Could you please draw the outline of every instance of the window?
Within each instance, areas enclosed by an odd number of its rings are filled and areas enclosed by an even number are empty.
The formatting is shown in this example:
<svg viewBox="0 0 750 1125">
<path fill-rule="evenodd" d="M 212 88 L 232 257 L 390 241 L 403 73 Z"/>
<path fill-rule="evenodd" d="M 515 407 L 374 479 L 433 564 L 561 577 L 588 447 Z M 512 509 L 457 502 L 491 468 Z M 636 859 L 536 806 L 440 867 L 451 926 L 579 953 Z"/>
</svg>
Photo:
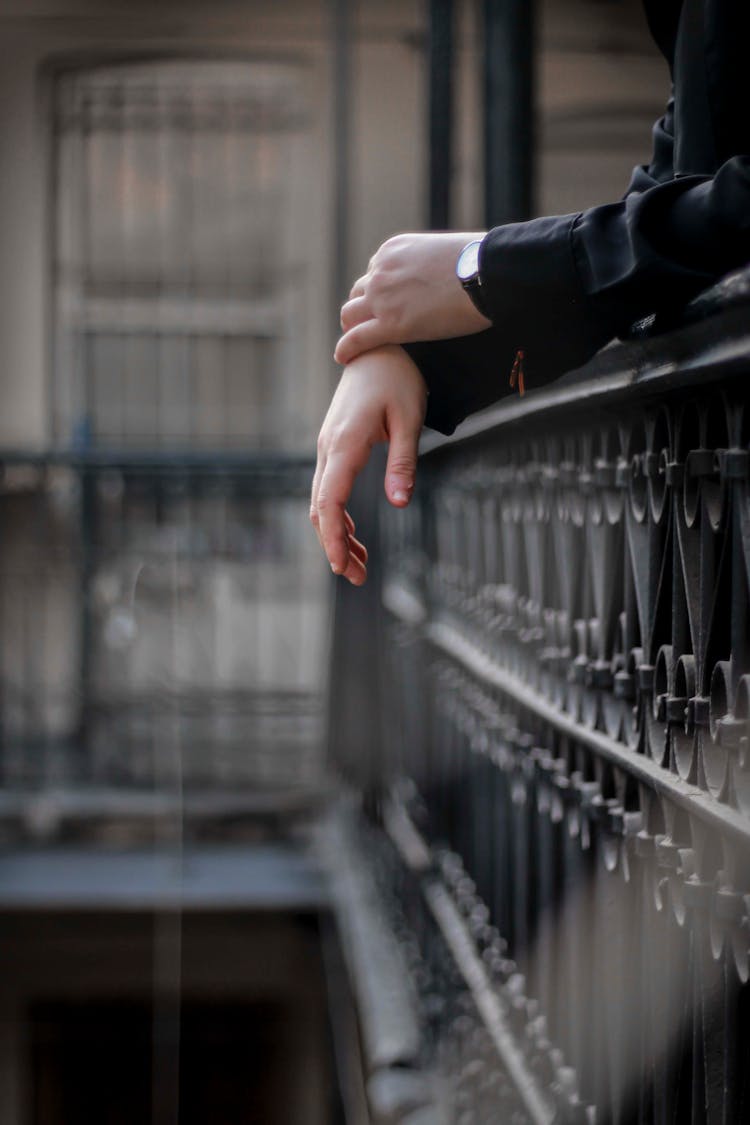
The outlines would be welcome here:
<svg viewBox="0 0 750 1125">
<path fill-rule="evenodd" d="M 323 264 L 317 260 L 315 218 L 310 212 L 311 174 L 321 160 L 315 153 L 314 108 L 309 67 L 291 62 L 161 61 L 68 73 L 57 79 L 55 137 L 56 170 L 55 277 L 56 331 L 54 389 L 57 444 L 83 446 L 289 449 L 311 444 L 310 394 L 294 392 L 301 373 L 309 371 L 310 335 Z"/>
</svg>

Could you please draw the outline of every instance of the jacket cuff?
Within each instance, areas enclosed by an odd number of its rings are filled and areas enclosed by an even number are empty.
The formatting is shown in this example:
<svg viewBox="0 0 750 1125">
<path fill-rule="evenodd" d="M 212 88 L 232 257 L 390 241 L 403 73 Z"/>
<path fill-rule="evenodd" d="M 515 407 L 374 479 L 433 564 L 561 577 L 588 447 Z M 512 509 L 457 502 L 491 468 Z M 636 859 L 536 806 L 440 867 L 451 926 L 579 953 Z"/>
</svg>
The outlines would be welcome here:
<svg viewBox="0 0 750 1125">
<path fill-rule="evenodd" d="M 522 350 L 525 389 L 538 388 L 587 360 L 614 335 L 610 324 L 595 310 L 583 287 L 575 259 L 573 242 L 580 215 L 542 218 L 498 227 L 487 233 L 480 246 L 479 267 L 483 297 L 493 328 L 471 336 L 402 345 L 421 371 L 429 390 L 425 425 L 449 435 L 464 418 L 513 392 L 516 383 L 511 378 L 517 353 Z"/>
<path fill-rule="evenodd" d="M 582 284 L 576 264 L 573 243 L 580 214 L 544 217 L 521 223 L 512 223 L 492 229 L 485 237 L 480 248 L 479 267 L 483 296 L 494 326 L 513 347 L 524 352 L 526 386 L 533 388 L 583 363 L 612 337 L 611 328 L 595 315 Z"/>
<path fill-rule="evenodd" d="M 419 369 L 427 384 L 428 394 L 425 426 L 445 434 L 451 434 L 465 417 L 496 401 L 506 392 L 513 357 L 508 345 L 492 329 L 467 336 L 401 345 Z"/>
<path fill-rule="evenodd" d="M 527 321 L 529 302 L 546 305 L 559 302 L 572 307 L 582 295 L 571 246 L 572 230 L 580 215 L 573 214 L 564 216 L 543 217 L 525 222 L 505 224 L 491 229 L 480 244 L 479 267 L 483 298 L 493 321 L 506 318 L 510 306 Z"/>
</svg>

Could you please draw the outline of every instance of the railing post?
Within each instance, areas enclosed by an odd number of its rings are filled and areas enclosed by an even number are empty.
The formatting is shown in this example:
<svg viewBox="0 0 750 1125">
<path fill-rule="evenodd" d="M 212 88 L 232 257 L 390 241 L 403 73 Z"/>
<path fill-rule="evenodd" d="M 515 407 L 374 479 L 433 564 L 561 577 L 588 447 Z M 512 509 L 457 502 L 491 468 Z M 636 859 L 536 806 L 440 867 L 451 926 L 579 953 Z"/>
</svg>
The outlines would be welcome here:
<svg viewBox="0 0 750 1125">
<path fill-rule="evenodd" d="M 381 618 L 379 612 L 381 574 L 379 564 L 379 506 L 384 468 L 383 450 L 375 452 L 355 486 L 350 507 L 357 524 L 357 534 L 368 547 L 369 555 L 367 584 L 356 589 L 343 579 L 337 579 L 335 589 L 328 704 L 329 728 L 329 756 L 336 770 L 352 785 L 369 797 L 381 787 L 388 750 L 383 744 L 383 716 L 380 685 Z"/>
<path fill-rule="evenodd" d="M 484 96 L 485 218 L 488 226 L 528 218 L 533 209 L 534 103 L 534 0 L 484 0 Z"/>
<path fill-rule="evenodd" d="M 349 257 L 350 143 L 351 55 L 352 45 L 351 27 L 352 21 L 351 0 L 331 0 L 332 46 L 332 77 L 334 89 L 333 125 L 334 129 L 334 178 L 333 207 L 334 251 L 332 286 L 334 304 L 336 308 L 346 297 L 351 282 Z"/>
<path fill-rule="evenodd" d="M 429 17 L 429 225 L 431 229 L 449 228 L 451 221 L 451 191 L 453 116 L 453 55 L 454 7 L 453 0 L 430 0 Z"/>
</svg>

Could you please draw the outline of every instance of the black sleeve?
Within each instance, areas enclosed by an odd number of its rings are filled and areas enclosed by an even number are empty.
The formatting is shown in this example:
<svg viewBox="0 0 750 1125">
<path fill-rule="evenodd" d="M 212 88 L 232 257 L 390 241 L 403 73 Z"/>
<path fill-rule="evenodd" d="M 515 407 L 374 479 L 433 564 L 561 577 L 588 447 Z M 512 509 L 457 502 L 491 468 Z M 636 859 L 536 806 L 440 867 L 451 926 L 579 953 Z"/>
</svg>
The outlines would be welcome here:
<svg viewBox="0 0 750 1125">
<path fill-rule="evenodd" d="M 615 334 L 625 330 L 637 317 L 681 306 L 720 276 L 750 261 L 750 156 L 738 155 L 726 161 L 712 177 L 685 176 L 631 195 L 619 204 L 596 208 L 584 213 L 576 223 L 571 243 L 585 298 L 593 313 L 611 326 Z"/>
<path fill-rule="evenodd" d="M 543 370 L 549 350 L 557 348 L 564 363 L 582 362 L 607 339 L 625 332 L 634 321 L 648 314 L 680 307 L 721 275 L 750 261 L 750 156 L 735 156 L 724 164 L 713 177 L 687 176 L 631 192 L 619 203 L 595 207 L 579 215 L 539 220 L 497 228 L 486 236 L 479 258 L 486 300 L 495 328 L 511 330 L 520 348 L 528 337 L 528 375 L 532 383 L 534 362 Z"/>
<path fill-rule="evenodd" d="M 472 336 L 403 345 L 406 351 L 418 365 L 430 389 L 425 425 L 449 435 L 465 417 L 489 405 L 511 392 L 510 376 L 518 347 L 532 350 L 533 386 L 542 385 L 575 364 L 580 353 L 589 353 L 606 341 L 597 335 L 581 344 L 570 338 L 562 352 L 559 342 L 565 339 L 567 316 L 564 294 L 574 292 L 577 282 L 572 253 L 567 243 L 575 216 L 559 219 L 536 220 L 533 225 L 517 224 L 514 228 L 515 255 L 522 267 L 528 249 L 523 231 L 528 230 L 535 237 L 526 266 L 518 271 L 519 282 L 528 276 L 529 282 L 523 300 L 524 321 L 528 321 L 527 311 L 542 313 L 547 308 L 543 330 L 551 337 L 554 332 L 557 342 L 553 348 L 541 347 L 535 332 L 517 335 L 512 328 L 514 314 L 504 315 L 494 297 L 494 328 Z M 671 100 L 665 114 L 655 125 L 653 154 L 650 164 L 635 169 L 627 193 L 640 192 L 672 175 L 672 104 Z M 560 323 L 554 324 L 554 308 L 560 308 Z M 543 291 L 541 281 L 546 272 L 548 291 Z M 493 278 L 489 275 L 484 280 L 491 291 Z M 491 233 L 500 238 L 503 227 Z M 563 300 L 559 301 L 558 288 L 563 289 Z M 507 284 L 500 279 L 501 290 Z"/>
<path fill-rule="evenodd" d="M 535 389 L 585 360 L 613 335 L 587 312 L 572 246 L 572 231 L 579 216 L 550 217 L 497 228 L 488 234 L 481 247 L 480 270 L 485 304 L 493 323 L 492 328 L 473 336 L 403 345 L 426 379 L 429 394 L 425 425 L 449 435 L 465 417 L 511 393 L 510 378 L 517 351 L 523 351 L 525 388 Z"/>
<path fill-rule="evenodd" d="M 654 156 L 650 166 L 636 169 L 624 199 L 572 215 L 540 218 L 493 228 L 484 239 L 480 253 L 480 267 L 485 301 L 494 327 L 480 336 L 472 351 L 468 339 L 415 345 L 409 350 L 424 373 L 430 392 L 427 424 L 448 433 L 467 415 L 503 395 L 516 350 L 524 349 L 526 388 L 532 389 L 584 362 L 611 338 L 623 333 L 640 317 L 678 307 L 728 271 L 750 261 L 750 156 L 738 155 L 726 161 L 713 177 L 691 176 L 671 179 L 671 106 L 654 129 Z"/>
<path fill-rule="evenodd" d="M 425 425 L 442 433 L 450 434 L 465 417 L 480 410 L 501 398 L 507 389 L 515 355 L 506 339 L 493 328 L 476 334 L 442 340 L 402 345 L 418 366 L 427 384 L 428 395 Z"/>
<path fill-rule="evenodd" d="M 674 97 L 670 96 L 664 115 L 655 124 L 652 131 L 652 155 L 648 166 L 637 166 L 633 171 L 625 197 L 635 192 L 639 193 L 658 184 L 672 180 L 674 175 Z"/>
<path fill-rule="evenodd" d="M 736 155 L 726 161 L 713 176 L 673 176 L 673 102 L 671 98 L 665 114 L 653 129 L 653 154 L 649 166 L 636 168 L 625 196 L 619 202 L 594 207 L 578 215 L 541 219 L 496 228 L 487 234 L 480 252 L 480 268 L 486 300 L 495 329 L 511 332 L 517 347 L 525 347 L 527 358 L 527 385 L 534 386 L 550 378 L 549 366 L 558 356 L 558 373 L 584 362 L 607 341 L 626 332 L 635 321 L 651 313 L 677 309 L 724 274 L 750 261 L 750 156 Z"/>
</svg>

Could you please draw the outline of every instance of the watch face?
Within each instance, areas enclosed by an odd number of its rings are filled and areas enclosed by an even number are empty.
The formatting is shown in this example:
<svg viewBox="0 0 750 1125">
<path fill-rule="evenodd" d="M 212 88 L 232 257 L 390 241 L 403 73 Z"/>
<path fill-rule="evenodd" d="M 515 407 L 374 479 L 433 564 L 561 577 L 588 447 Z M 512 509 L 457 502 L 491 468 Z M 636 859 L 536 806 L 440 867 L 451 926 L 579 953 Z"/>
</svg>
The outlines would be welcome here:
<svg viewBox="0 0 750 1125">
<path fill-rule="evenodd" d="M 481 243 L 478 239 L 466 245 L 461 252 L 458 258 L 456 269 L 457 275 L 462 282 L 469 280 L 478 274 L 479 266 L 479 251 Z"/>
</svg>

